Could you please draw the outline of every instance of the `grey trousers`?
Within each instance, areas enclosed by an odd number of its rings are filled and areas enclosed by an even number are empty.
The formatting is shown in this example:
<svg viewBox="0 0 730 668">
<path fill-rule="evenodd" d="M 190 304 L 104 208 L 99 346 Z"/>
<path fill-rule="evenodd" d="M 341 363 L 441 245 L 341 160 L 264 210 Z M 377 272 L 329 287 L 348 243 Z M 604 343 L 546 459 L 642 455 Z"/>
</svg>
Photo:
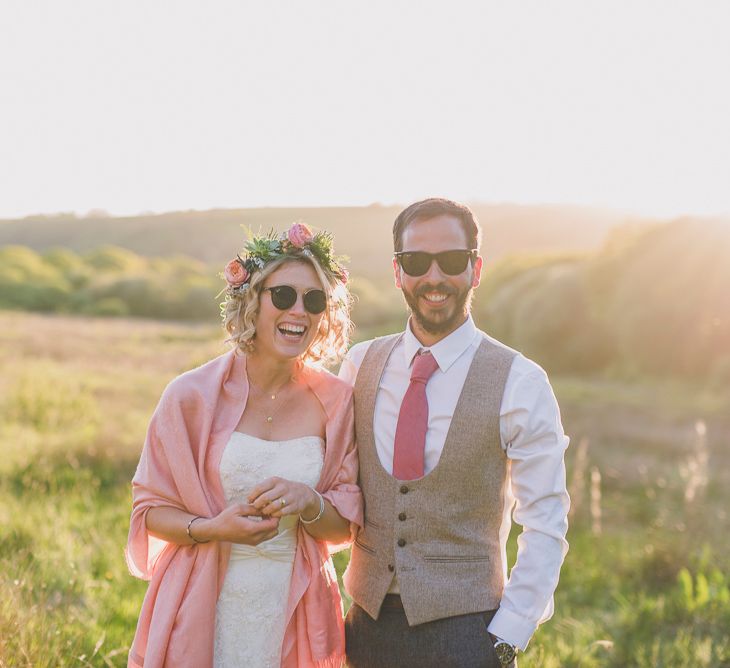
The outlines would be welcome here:
<svg viewBox="0 0 730 668">
<path fill-rule="evenodd" d="M 388 596 L 377 620 L 372 619 L 363 609 L 353 603 L 345 620 L 347 664 L 350 668 L 501 668 L 495 652 L 487 627 L 496 611 L 488 611 L 446 618 L 410 627 L 402 608 L 394 597 Z"/>
</svg>

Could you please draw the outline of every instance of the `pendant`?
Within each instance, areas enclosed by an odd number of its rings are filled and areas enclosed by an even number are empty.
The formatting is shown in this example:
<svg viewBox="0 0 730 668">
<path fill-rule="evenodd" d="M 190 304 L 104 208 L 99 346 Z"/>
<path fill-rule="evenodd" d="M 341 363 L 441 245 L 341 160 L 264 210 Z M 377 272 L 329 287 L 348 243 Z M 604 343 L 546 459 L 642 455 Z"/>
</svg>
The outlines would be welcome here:
<svg viewBox="0 0 730 668">
<path fill-rule="evenodd" d="M 273 416 L 268 416 L 266 419 L 267 423 L 271 423 L 273 420 Z"/>
</svg>

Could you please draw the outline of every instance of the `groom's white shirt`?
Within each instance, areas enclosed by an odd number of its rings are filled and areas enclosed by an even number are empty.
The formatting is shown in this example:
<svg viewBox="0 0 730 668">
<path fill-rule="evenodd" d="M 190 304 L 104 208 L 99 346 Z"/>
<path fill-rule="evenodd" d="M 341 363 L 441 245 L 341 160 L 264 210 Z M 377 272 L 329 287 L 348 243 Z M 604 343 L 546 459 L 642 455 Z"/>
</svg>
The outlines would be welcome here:
<svg viewBox="0 0 730 668">
<path fill-rule="evenodd" d="M 489 625 L 489 631 L 524 650 L 538 625 L 553 614 L 553 593 L 558 583 L 559 571 L 568 548 L 565 538 L 569 505 L 565 476 L 564 453 L 569 441 L 564 433 L 556 400 L 546 374 L 538 365 L 517 353 L 508 375 L 500 411 L 501 443 L 509 460 L 509 479 L 505 489 L 505 501 L 500 536 L 506 584 L 499 609 Z M 412 360 L 419 350 L 430 350 L 439 366 L 427 386 L 429 417 L 425 449 L 425 474 L 433 470 L 439 461 L 457 402 L 482 336 L 470 316 L 461 327 L 428 349 L 420 344 L 408 326 L 390 356 L 379 385 L 374 412 L 374 433 L 377 452 L 384 469 L 392 474 L 393 447 L 398 416 L 402 399 L 409 384 Z M 370 345 L 368 341 L 353 346 L 341 366 L 339 377 L 354 385 L 358 369 Z M 515 522 L 524 527 L 518 538 L 517 560 L 507 580 L 506 565 L 506 545 L 510 530 L 513 505 Z M 497 345 L 504 345 L 490 337 L 490 341 Z"/>
</svg>

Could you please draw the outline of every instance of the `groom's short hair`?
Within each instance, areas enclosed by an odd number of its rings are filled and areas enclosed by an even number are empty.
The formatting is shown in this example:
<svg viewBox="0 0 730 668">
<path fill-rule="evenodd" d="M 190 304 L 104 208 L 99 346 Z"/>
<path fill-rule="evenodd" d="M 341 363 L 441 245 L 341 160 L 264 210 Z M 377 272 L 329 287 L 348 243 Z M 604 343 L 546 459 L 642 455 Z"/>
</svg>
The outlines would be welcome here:
<svg viewBox="0 0 730 668">
<path fill-rule="evenodd" d="M 403 232 L 409 224 L 417 220 L 428 220 L 441 215 L 452 215 L 460 221 L 466 236 L 468 249 L 478 249 L 481 241 L 481 230 L 478 222 L 472 211 L 465 205 L 443 198 L 428 198 L 410 205 L 397 216 L 393 226 L 393 240 L 395 252 L 402 251 L 402 240 Z"/>
</svg>

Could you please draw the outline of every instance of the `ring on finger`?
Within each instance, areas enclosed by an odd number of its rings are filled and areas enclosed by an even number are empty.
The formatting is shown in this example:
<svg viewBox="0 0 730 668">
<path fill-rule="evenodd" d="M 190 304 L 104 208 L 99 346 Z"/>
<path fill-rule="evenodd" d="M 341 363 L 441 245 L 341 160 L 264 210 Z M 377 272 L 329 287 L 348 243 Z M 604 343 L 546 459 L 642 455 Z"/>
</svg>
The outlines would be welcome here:
<svg viewBox="0 0 730 668">
<path fill-rule="evenodd" d="M 282 508 L 286 505 L 286 501 L 284 497 L 281 497 L 279 500 L 280 504 Z"/>
</svg>

